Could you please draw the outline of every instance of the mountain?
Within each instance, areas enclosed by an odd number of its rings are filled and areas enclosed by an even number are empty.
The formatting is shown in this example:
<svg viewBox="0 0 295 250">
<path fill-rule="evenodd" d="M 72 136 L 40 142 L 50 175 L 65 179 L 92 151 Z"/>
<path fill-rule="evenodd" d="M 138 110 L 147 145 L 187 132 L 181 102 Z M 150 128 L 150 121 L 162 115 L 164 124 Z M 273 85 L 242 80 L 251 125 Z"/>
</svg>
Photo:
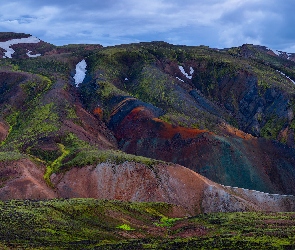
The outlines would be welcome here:
<svg viewBox="0 0 295 250">
<path fill-rule="evenodd" d="M 232 211 L 294 211 L 295 145 L 294 140 L 295 118 L 295 65 L 293 54 L 275 53 L 266 47 L 247 44 L 240 47 L 221 50 L 214 49 L 204 46 L 177 46 L 162 42 L 141 43 L 106 47 L 99 45 L 78 45 L 54 46 L 28 34 L 0 33 L 0 49 L 3 57 L 0 61 L 0 174 L 0 196 L 1 200 L 20 199 L 80 198 L 115 199 L 128 201 L 165 202 L 183 207 L 188 214 L 193 215 L 203 212 Z"/>
<path fill-rule="evenodd" d="M 275 51 L 263 46 L 247 44 L 238 47 L 219 50 L 203 46 L 178 46 L 162 42 L 151 42 L 104 47 L 100 45 L 76 44 L 57 47 L 31 35 L 20 33 L 0 33 L 0 220 L 3 227 L 0 231 L 0 247 L 4 249 L 32 248 L 37 249 L 67 248 L 88 249 L 177 249 L 214 246 L 218 248 L 237 249 L 246 244 L 249 249 L 259 248 L 294 247 L 293 229 L 295 206 L 295 63 L 294 54 Z"/>
</svg>

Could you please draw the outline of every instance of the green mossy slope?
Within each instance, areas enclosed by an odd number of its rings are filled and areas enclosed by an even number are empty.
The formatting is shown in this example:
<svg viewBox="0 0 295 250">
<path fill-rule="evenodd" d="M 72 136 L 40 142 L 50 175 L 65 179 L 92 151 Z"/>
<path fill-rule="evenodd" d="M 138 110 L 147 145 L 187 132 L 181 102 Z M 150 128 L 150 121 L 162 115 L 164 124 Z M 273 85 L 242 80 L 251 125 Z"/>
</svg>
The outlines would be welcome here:
<svg viewBox="0 0 295 250">
<path fill-rule="evenodd" d="M 295 213 L 217 213 L 202 215 L 190 218 L 177 218 L 171 217 L 173 206 L 163 203 L 136 203 L 88 199 L 72 199 L 68 200 L 34 201 L 9 201 L 0 203 L 0 245 L 2 249 L 129 249 L 293 249 L 295 245 Z"/>
</svg>

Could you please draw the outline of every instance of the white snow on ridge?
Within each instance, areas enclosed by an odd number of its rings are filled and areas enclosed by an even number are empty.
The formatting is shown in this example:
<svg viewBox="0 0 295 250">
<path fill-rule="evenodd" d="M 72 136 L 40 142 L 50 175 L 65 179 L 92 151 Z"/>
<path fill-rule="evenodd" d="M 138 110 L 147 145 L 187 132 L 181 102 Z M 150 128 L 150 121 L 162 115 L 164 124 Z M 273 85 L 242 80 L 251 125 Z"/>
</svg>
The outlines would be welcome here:
<svg viewBox="0 0 295 250">
<path fill-rule="evenodd" d="M 271 51 L 278 56 L 281 56 L 279 57 L 283 56 L 285 59 L 285 55 L 287 59 L 290 60 L 292 56 L 292 53 L 288 53 L 281 51 L 271 49 L 267 47 L 265 48 L 270 51 Z"/>
<path fill-rule="evenodd" d="M 286 75 L 282 72 L 278 70 L 275 70 L 284 76 L 294 84 L 295 84 L 295 80 L 294 82 L 290 77 Z"/>
<path fill-rule="evenodd" d="M 37 54 L 33 55 L 30 53 L 33 52 L 28 50 L 28 52 L 26 53 L 28 57 L 32 58 L 41 56 L 41 54 Z"/>
<path fill-rule="evenodd" d="M 266 49 L 272 52 L 278 56 L 280 56 L 281 52 L 280 52 L 277 50 L 276 50 L 266 47 Z"/>
<path fill-rule="evenodd" d="M 267 50 L 271 51 L 278 56 L 282 55 L 281 54 L 281 52 L 277 50 L 276 50 L 266 47 Z"/>
<path fill-rule="evenodd" d="M 86 74 L 87 69 L 86 71 L 87 64 L 85 60 L 84 58 L 83 60 L 79 62 L 76 66 L 76 73 L 74 77 L 73 77 L 75 80 L 75 84 L 77 88 L 81 82 L 82 83 L 84 81 Z"/>
<path fill-rule="evenodd" d="M 9 47 L 16 44 L 25 43 L 39 43 L 40 41 L 37 37 L 31 36 L 32 37 L 16 39 L 9 40 L 5 42 L 0 42 L 0 48 L 6 50 L 5 54 L 6 55 L 2 57 L 4 58 L 12 58 L 12 54 L 16 51 Z"/>
<path fill-rule="evenodd" d="M 183 80 L 178 77 L 176 77 L 177 79 L 183 82 L 185 82 Z"/>
<path fill-rule="evenodd" d="M 274 53 L 278 56 L 282 55 L 281 54 L 278 50 L 273 50 Z"/>
<path fill-rule="evenodd" d="M 183 66 L 179 66 L 179 68 L 181 72 L 185 77 L 186 75 L 186 78 L 191 79 L 192 79 L 192 75 L 194 72 L 194 70 L 191 66 L 190 69 L 190 74 L 187 74 L 184 69 Z"/>
</svg>

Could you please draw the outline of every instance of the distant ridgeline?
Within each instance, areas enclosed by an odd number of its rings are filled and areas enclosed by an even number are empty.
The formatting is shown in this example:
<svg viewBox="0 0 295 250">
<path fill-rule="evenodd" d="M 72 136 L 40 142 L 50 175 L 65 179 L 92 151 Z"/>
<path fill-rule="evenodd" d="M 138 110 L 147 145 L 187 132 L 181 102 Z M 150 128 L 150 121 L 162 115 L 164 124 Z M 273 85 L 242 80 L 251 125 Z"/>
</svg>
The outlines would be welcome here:
<svg viewBox="0 0 295 250">
<path fill-rule="evenodd" d="M 1 53 L 3 58 L 16 58 L 37 57 L 43 55 L 47 52 L 53 49 L 55 46 L 52 45 L 44 42 L 37 38 L 33 36 L 25 34 L 2 33 L 0 33 L 0 47 Z"/>
<path fill-rule="evenodd" d="M 28 34 L 20 33 L 4 32 L 0 32 L 0 57 L 5 58 L 31 58 L 48 55 L 71 52 L 79 47 L 82 49 L 90 50 L 99 48 L 103 47 L 100 45 L 75 45 L 59 46 L 59 47 L 43 41 L 38 38 Z"/>
</svg>

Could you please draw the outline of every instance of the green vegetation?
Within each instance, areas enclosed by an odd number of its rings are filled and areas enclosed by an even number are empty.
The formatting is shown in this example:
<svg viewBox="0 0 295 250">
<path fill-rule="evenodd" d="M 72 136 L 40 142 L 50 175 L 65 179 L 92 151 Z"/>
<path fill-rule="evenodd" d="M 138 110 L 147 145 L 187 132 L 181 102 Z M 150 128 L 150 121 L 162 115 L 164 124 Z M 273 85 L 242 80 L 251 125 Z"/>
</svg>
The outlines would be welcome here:
<svg viewBox="0 0 295 250">
<path fill-rule="evenodd" d="M 56 107 L 54 103 L 42 103 L 41 100 L 45 94 L 49 91 L 52 86 L 52 81 L 47 77 L 40 75 L 36 75 L 27 80 L 23 81 L 19 86 L 25 94 L 24 102 L 22 106 L 17 108 L 7 104 L 4 110 L 3 117 L 10 126 L 8 135 L 5 141 L 1 145 L 4 150 L 9 151 L 20 151 L 27 154 L 26 148 L 35 143 L 39 138 L 43 138 L 59 130 L 59 117 L 56 111 Z"/>
<path fill-rule="evenodd" d="M 7 117 L 7 122 L 11 125 L 11 130 L 6 140 L 6 147 L 12 146 L 16 149 L 20 150 L 23 146 L 33 142 L 40 138 L 50 135 L 50 134 L 58 131 L 59 129 L 58 115 L 54 111 L 54 103 L 50 103 L 45 105 L 39 105 L 28 110 L 23 113 L 18 112 L 14 113 Z"/>
<path fill-rule="evenodd" d="M 58 58 L 42 57 L 36 57 L 38 58 L 20 59 L 12 59 L 11 61 L 13 65 L 16 65 L 19 70 L 45 76 L 53 80 L 55 78 L 55 74 L 59 74 L 63 76 L 68 76 L 70 69 L 68 63 L 61 61 L 63 60 L 58 60 Z"/>
<path fill-rule="evenodd" d="M 62 144 L 58 144 L 60 149 L 62 153 L 62 155 L 57 158 L 57 159 L 53 161 L 51 165 L 47 166 L 45 174 L 44 173 L 44 178 L 48 186 L 53 186 L 50 179 L 51 174 L 58 171 L 62 164 L 63 159 L 71 152 L 68 150 L 66 150 L 65 146 Z"/>
<path fill-rule="evenodd" d="M 26 156 L 18 152 L 13 152 L 9 151 L 7 152 L 0 152 L 0 162 L 5 161 L 13 161 L 18 160 L 24 158 L 26 158 Z"/>
<path fill-rule="evenodd" d="M 126 231 L 132 231 L 136 229 L 131 228 L 130 225 L 126 224 L 122 224 L 122 225 L 115 227 Z"/>
<path fill-rule="evenodd" d="M 149 158 L 127 154 L 121 151 L 117 150 L 99 150 L 94 146 L 89 145 L 85 142 L 77 138 L 77 136 L 70 132 L 64 140 L 63 140 L 65 145 L 67 145 L 67 156 L 63 162 L 63 166 L 59 169 L 66 168 L 75 166 L 78 167 L 82 167 L 88 165 L 95 165 L 100 163 L 107 162 L 119 164 L 126 162 L 136 162 L 141 163 L 151 168 L 155 164 L 164 162 Z"/>
<path fill-rule="evenodd" d="M 107 162 L 107 163 L 120 164 L 127 162 L 134 162 L 143 164 L 148 167 L 152 169 L 155 164 L 163 163 L 162 161 L 156 160 L 150 158 L 128 154 L 118 150 L 99 150 L 94 146 L 90 146 L 85 142 L 77 138 L 76 134 L 70 133 L 62 139 L 62 143 L 58 143 L 59 152 L 54 151 L 57 156 L 53 161 L 48 160 L 44 162 L 48 164 L 44 176 L 46 182 L 49 186 L 53 186 L 50 180 L 50 176 L 54 173 L 64 172 L 74 167 L 83 167 L 89 165 L 95 165 Z M 44 152 L 36 151 L 34 155 L 38 155 L 44 156 Z M 46 157 L 42 157 L 41 159 L 32 158 L 38 161 L 42 161 Z"/>
<path fill-rule="evenodd" d="M 156 228 L 152 223 L 158 221 L 158 217 L 146 211 L 149 207 L 168 216 L 174 206 L 162 203 L 135 203 L 88 199 L 72 199 L 70 200 L 30 201 L 13 201 L 0 202 L 0 241 L 3 245 L 12 248 L 41 249 L 60 249 L 72 247 L 76 249 L 92 249 L 96 246 L 101 246 L 123 241 L 128 240 L 124 235 L 123 231 L 146 234 L 146 228 Z"/>
<path fill-rule="evenodd" d="M 279 117 L 275 116 L 272 117 L 272 118 L 268 120 L 266 124 L 265 124 L 261 130 L 261 134 L 264 138 L 271 139 L 275 140 L 278 136 L 278 135 L 282 128 L 286 123 L 287 122 L 286 119 L 280 119 Z"/>
<path fill-rule="evenodd" d="M 0 202 L 0 247 L 12 249 L 67 249 L 71 248 L 80 249 L 234 249 L 293 249 L 295 245 L 295 213 L 263 213 L 259 212 L 235 213 L 221 213 L 203 214 L 189 218 L 174 218 L 169 216 L 173 209 L 173 205 L 162 203 L 147 203 L 112 201 L 88 199 L 64 199 L 62 200 L 36 201 L 19 201 L 15 200 Z"/>
<path fill-rule="evenodd" d="M 123 91 L 119 89 L 112 84 L 106 81 L 100 81 L 96 83 L 99 85 L 99 88 L 97 92 L 104 101 L 105 101 L 116 95 L 127 95 Z"/>
<path fill-rule="evenodd" d="M 36 108 L 29 118 L 29 122 L 25 127 L 21 127 L 22 132 L 23 134 L 22 138 L 23 137 L 29 138 L 34 136 L 37 134 L 42 134 L 42 137 L 43 136 L 51 132 L 55 132 L 59 129 L 56 125 L 56 121 L 58 120 L 58 116 L 57 114 L 53 112 L 54 104 L 55 103 L 50 103 L 43 106 L 40 106 Z"/>
<path fill-rule="evenodd" d="M 77 154 L 74 154 L 74 158 L 63 165 L 66 167 L 69 166 L 79 166 L 94 165 L 106 162 L 117 164 L 120 164 L 126 162 L 135 162 L 143 164 L 149 167 L 151 167 L 156 164 L 159 163 L 164 163 L 161 161 L 155 160 L 150 158 L 128 154 L 118 150 L 100 150 L 88 148 L 89 149 L 84 149 L 80 150 Z"/>
<path fill-rule="evenodd" d="M 162 227 L 172 227 L 175 223 L 177 221 L 182 219 L 178 218 L 169 218 L 165 216 L 162 216 L 161 221 L 160 219 L 160 223 L 155 223 L 155 225 Z"/>
</svg>

